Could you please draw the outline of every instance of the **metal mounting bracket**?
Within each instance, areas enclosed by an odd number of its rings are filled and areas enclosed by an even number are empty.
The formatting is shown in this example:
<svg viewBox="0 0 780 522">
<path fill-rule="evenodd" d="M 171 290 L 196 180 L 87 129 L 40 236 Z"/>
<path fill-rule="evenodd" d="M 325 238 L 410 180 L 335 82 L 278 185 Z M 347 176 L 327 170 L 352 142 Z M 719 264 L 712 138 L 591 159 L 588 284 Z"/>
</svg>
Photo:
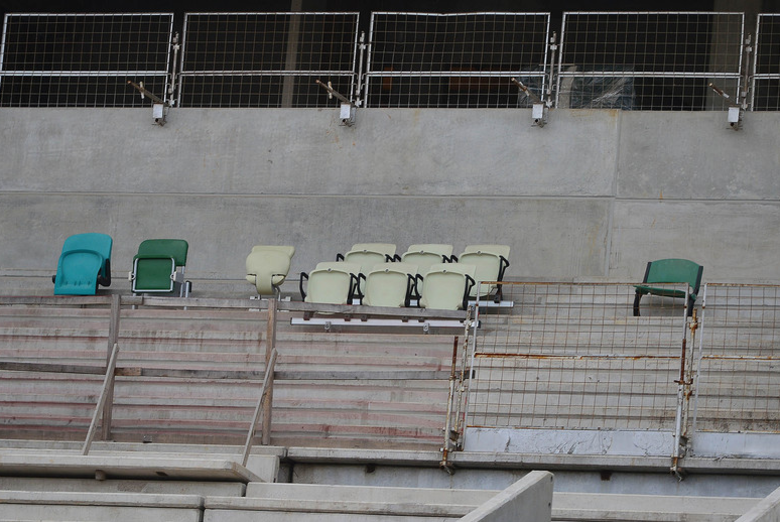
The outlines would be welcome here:
<svg viewBox="0 0 780 522">
<path fill-rule="evenodd" d="M 127 83 L 139 92 L 142 99 L 149 97 L 153 103 L 152 107 L 153 123 L 161 126 L 165 126 L 168 111 L 170 104 L 161 98 L 152 93 L 145 88 L 142 82 L 136 83 L 128 79 Z"/>
<path fill-rule="evenodd" d="M 330 81 L 326 84 L 318 79 L 314 81 L 328 92 L 328 98 L 331 99 L 334 97 L 341 101 L 339 116 L 342 126 L 351 127 L 355 125 L 356 106 L 353 102 L 333 88 Z"/>
</svg>

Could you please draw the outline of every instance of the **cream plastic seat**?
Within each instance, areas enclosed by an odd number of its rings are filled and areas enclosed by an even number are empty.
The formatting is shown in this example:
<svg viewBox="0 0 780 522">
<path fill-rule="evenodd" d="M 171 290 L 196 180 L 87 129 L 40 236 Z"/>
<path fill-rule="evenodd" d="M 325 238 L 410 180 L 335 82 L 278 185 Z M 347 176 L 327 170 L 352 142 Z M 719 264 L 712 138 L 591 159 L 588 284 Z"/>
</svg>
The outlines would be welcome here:
<svg viewBox="0 0 780 522">
<path fill-rule="evenodd" d="M 430 269 L 434 265 L 452 261 L 453 246 L 448 244 L 414 244 L 409 246 L 406 252 L 401 255 L 401 261 L 417 265 L 418 269 L 418 280 L 416 286 L 416 298 L 419 299 L 424 285 L 423 277 Z"/>
<path fill-rule="evenodd" d="M 300 290 L 303 301 L 311 303 L 334 304 L 351 304 L 358 290 L 360 274 L 360 264 L 339 261 L 335 262 L 320 262 L 310 274 L 301 272 Z M 304 292 L 304 281 L 307 281 L 307 288 Z"/>
<path fill-rule="evenodd" d="M 294 246 L 255 245 L 246 259 L 246 278 L 248 282 L 254 284 L 259 295 L 271 295 L 280 296 L 280 287 L 287 277 L 295 250 Z"/>
<path fill-rule="evenodd" d="M 422 308 L 452 310 L 465 309 L 468 305 L 468 298 L 471 290 L 475 284 L 476 266 L 459 263 L 441 263 L 432 266 L 425 276 L 419 304 Z"/>
<path fill-rule="evenodd" d="M 415 244 L 409 246 L 406 252 L 401 255 L 401 261 L 416 264 L 420 274 L 424 275 L 432 265 L 451 261 L 453 249 L 452 245 L 444 244 Z"/>
<path fill-rule="evenodd" d="M 351 250 L 344 254 L 337 254 L 336 261 L 344 261 L 361 265 L 360 272 L 364 277 L 360 278 L 359 290 L 358 295 L 363 295 L 365 288 L 365 278 L 375 265 L 395 260 L 396 245 L 387 243 L 359 243 L 353 245 Z"/>
<path fill-rule="evenodd" d="M 510 246 L 504 245 L 485 244 L 481 245 L 470 245 L 465 248 L 463 253 L 458 257 L 459 263 L 470 264 L 476 267 L 475 281 L 489 281 L 494 282 L 503 281 L 504 273 L 509 264 L 508 258 L 510 250 Z M 494 301 L 499 302 L 502 298 L 501 285 L 491 284 L 481 284 L 480 289 L 480 297 L 488 296 L 495 292 Z M 470 293 L 470 297 L 476 298 L 477 287 L 476 284 Z"/>
<path fill-rule="evenodd" d="M 401 307 L 410 305 L 410 301 L 414 294 L 418 267 L 412 263 L 394 262 L 390 262 L 375 265 L 373 269 L 368 273 L 365 284 L 365 289 L 361 304 L 372 306 Z"/>
</svg>

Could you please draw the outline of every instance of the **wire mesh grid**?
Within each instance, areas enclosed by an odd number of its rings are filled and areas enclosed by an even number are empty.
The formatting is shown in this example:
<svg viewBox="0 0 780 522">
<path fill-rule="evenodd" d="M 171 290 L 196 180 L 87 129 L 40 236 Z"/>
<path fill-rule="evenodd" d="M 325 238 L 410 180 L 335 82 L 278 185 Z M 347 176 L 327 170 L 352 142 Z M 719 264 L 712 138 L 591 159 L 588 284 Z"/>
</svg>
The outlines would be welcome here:
<svg viewBox="0 0 780 522">
<path fill-rule="evenodd" d="M 739 13 L 673 12 L 570 12 L 563 15 L 556 108 L 615 108 L 639 110 L 725 110 L 731 102 L 708 88 L 710 83 L 731 96 L 732 101 L 739 91 L 744 25 L 744 15 Z"/>
<path fill-rule="evenodd" d="M 565 284 L 503 283 L 504 299 L 515 302 L 511 314 L 487 314 L 481 311 L 472 357 L 474 375 L 470 384 L 467 425 L 473 427 L 552 428 L 573 429 L 634 429 L 673 430 L 677 404 L 677 379 L 681 367 L 682 340 L 686 334 L 684 300 L 646 296 L 640 317 L 633 317 L 634 287 L 627 284 Z"/>
<path fill-rule="evenodd" d="M 161 97 L 165 96 L 167 90 L 173 15 L 169 13 L 152 13 L 148 14 L 7 14 L 4 19 L 2 45 L 0 49 L 0 106 L 11 107 L 125 107 L 148 106 L 128 84 L 128 80 L 143 84 L 147 89 Z"/>
<path fill-rule="evenodd" d="M 701 335 L 699 345 L 695 408 L 694 429 L 701 431 L 733 432 L 740 431 L 780 431 L 780 329 L 780 286 L 758 285 L 733 285 L 709 283 L 705 285 Z"/>
<path fill-rule="evenodd" d="M 366 76 L 366 104 L 370 107 L 429 108 L 504 108 L 529 106 L 529 100 L 509 79 L 519 77 L 539 98 L 544 98 L 549 26 L 549 14 L 535 13 L 483 13 L 449 14 L 374 12 L 372 16 L 369 39 L 370 47 Z"/>
<path fill-rule="evenodd" d="M 189 13 L 185 15 L 179 102 L 181 106 L 194 107 L 320 107 L 337 105 L 315 81 L 330 82 L 333 88 L 349 98 L 354 90 L 359 13 Z"/>
<path fill-rule="evenodd" d="M 757 20 L 753 83 L 751 91 L 752 95 L 751 110 L 768 111 L 780 111 L 780 14 L 759 14 Z"/>
</svg>

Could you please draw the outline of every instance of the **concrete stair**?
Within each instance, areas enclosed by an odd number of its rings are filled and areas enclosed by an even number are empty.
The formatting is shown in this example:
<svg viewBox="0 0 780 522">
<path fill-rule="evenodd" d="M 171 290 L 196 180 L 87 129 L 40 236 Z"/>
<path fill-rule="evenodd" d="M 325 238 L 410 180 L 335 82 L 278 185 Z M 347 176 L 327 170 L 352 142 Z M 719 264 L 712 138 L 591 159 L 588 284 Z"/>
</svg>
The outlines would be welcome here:
<svg viewBox="0 0 780 522">
<path fill-rule="evenodd" d="M 272 440 L 273 444 L 360 447 L 437 448 L 441 445 L 454 336 L 405 331 L 400 333 L 340 333 L 289 326 L 289 314 L 281 313 L 278 324 L 276 377 L 274 385 Z M 267 313 L 240 309 L 177 309 L 124 307 L 121 312 L 118 367 L 133 370 L 116 378 L 112 417 L 112 439 L 119 441 L 242 444 L 249 428 L 265 367 Z M 79 366 L 95 373 L 57 373 L 34 371 L 4 371 L 0 384 L 0 437 L 79 440 L 85 437 L 104 378 L 100 372 L 106 362 L 109 310 L 104 307 L 4 306 L 0 308 L 0 362 Z"/>
</svg>

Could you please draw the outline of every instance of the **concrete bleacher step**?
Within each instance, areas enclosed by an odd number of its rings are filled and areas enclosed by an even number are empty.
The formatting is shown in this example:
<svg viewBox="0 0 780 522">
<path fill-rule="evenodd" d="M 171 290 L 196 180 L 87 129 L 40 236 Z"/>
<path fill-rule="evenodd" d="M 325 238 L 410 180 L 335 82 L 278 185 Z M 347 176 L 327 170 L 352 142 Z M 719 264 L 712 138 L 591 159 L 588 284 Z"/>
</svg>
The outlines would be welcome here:
<svg viewBox="0 0 780 522">
<path fill-rule="evenodd" d="M 147 495 L 116 493 L 68 493 L 15 491 L 0 491 L 0 504 L 4 507 L 0 516 L 0 521 L 17 521 L 60 522 L 64 521 L 103 522 L 107 520 L 114 522 L 136 522 L 140 520 L 164 520 L 168 522 L 200 522 L 202 518 L 203 497 L 196 495 Z"/>
<path fill-rule="evenodd" d="M 592 494 L 555 492 L 553 498 L 552 520 L 563 522 L 585 521 L 590 522 L 596 521 L 653 522 L 732 522 L 745 513 L 759 502 L 759 498 L 736 498 L 646 495 Z"/>
<path fill-rule="evenodd" d="M 429 502 L 439 504 L 457 504 L 476 507 L 491 499 L 499 491 L 491 490 L 475 490 L 428 488 L 363 486 L 319 484 L 267 483 L 251 482 L 247 484 L 245 496 L 249 498 L 282 499 L 293 501 L 305 500 L 310 501 L 353 501 L 359 499 L 364 502 L 393 502 L 401 504 L 423 504 Z"/>
<path fill-rule="evenodd" d="M 242 482 L 196 480 L 146 479 L 120 479 L 96 480 L 95 478 L 31 477 L 13 476 L 15 477 L 0 476 L 0 491 L 8 491 L 78 493 L 124 493 L 170 495 L 187 495 L 235 497 L 244 497 L 246 485 Z"/>
<path fill-rule="evenodd" d="M 642 495 L 592 494 L 553 492 L 552 521 L 615 521 L 722 522 L 733 521 L 755 505 L 760 498 L 687 497 Z M 298 502 L 381 502 L 412 505 L 429 504 L 460 506 L 473 509 L 489 500 L 499 492 L 490 490 L 449 490 L 425 488 L 380 487 L 309 484 L 284 484 L 248 483 L 246 493 L 247 499 L 286 500 L 292 507 Z M 262 502 L 250 503 L 246 505 L 262 506 Z"/>
<path fill-rule="evenodd" d="M 326 333 L 301 331 L 280 320 L 278 328 L 273 437 L 281 443 L 289 436 L 292 443 L 321 441 L 324 446 L 344 444 L 374 447 L 396 441 L 407 447 L 416 435 L 424 446 L 434 444 L 443 426 L 453 340 L 451 335 Z M 159 372 L 179 371 L 181 376 L 118 375 L 116 379 L 113 406 L 112 438 L 130 441 L 242 443 L 258 397 L 265 361 L 266 312 L 243 310 L 176 310 L 160 308 L 123 309 L 120 322 L 118 367 Z M 87 366 L 100 370 L 106 362 L 109 312 L 104 308 L 10 306 L 0 308 L 0 361 L 11 363 L 40 363 Z M 0 436 L 77 440 L 85 436 L 103 381 L 102 374 L 65 374 L 29 371 L 10 371 L 0 383 L 0 402 L 6 415 L 0 421 Z M 235 372 L 236 378 L 228 379 L 191 374 L 198 371 Z M 252 379 L 237 377 L 253 371 Z"/>
</svg>

